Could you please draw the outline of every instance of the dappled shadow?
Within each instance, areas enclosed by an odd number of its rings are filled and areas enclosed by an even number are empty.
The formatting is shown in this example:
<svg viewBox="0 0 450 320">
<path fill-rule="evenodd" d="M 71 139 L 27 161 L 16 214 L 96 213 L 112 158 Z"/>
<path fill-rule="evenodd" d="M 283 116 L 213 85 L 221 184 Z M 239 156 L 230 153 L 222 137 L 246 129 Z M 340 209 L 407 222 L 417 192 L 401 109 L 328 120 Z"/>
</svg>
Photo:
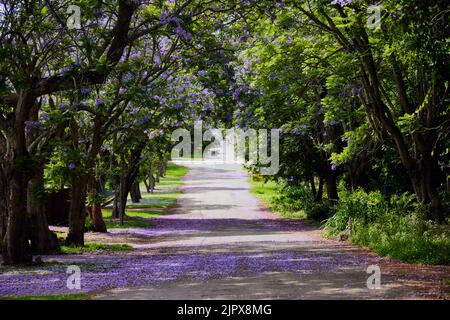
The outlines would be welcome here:
<svg viewBox="0 0 450 320">
<path fill-rule="evenodd" d="M 149 229 L 149 231 L 156 229 L 163 229 L 169 231 L 181 231 L 185 230 L 204 231 L 212 231 L 233 232 L 238 231 L 245 232 L 249 231 L 270 232 L 299 231 L 316 230 L 319 228 L 309 225 L 301 220 L 294 219 L 290 220 L 272 219 L 262 219 L 258 220 L 246 219 L 238 219 L 234 218 L 226 219 L 221 218 L 215 219 L 208 218 L 208 219 L 191 218 L 183 219 L 178 217 L 173 219 L 163 218 L 154 218 L 150 220 L 155 224 L 155 228 Z"/>
<path fill-rule="evenodd" d="M 109 291 L 99 297 L 135 299 L 276 299 L 323 299 L 402 298 L 414 298 L 418 296 L 439 295 L 443 289 L 435 284 L 450 271 L 448 267 L 434 267 L 432 272 L 424 272 L 422 266 L 407 265 L 366 253 L 354 246 L 344 245 L 339 248 L 330 243 L 319 245 L 314 242 L 295 243 L 284 247 L 268 242 L 255 242 L 245 245 L 212 245 L 160 248 L 149 251 L 124 252 L 119 255 L 92 255 L 52 257 L 67 264 L 75 261 L 81 267 L 83 283 L 82 291 L 86 291 L 128 287 L 128 289 Z M 21 288 L 21 293 L 26 295 L 41 294 L 67 294 L 65 266 L 53 266 L 40 268 L 49 272 L 27 276 L 0 273 L 0 296 L 15 295 L 15 288 Z M 373 264 L 379 265 L 382 271 L 382 288 L 378 290 L 368 290 L 366 286 L 367 274 L 367 267 Z"/>
</svg>

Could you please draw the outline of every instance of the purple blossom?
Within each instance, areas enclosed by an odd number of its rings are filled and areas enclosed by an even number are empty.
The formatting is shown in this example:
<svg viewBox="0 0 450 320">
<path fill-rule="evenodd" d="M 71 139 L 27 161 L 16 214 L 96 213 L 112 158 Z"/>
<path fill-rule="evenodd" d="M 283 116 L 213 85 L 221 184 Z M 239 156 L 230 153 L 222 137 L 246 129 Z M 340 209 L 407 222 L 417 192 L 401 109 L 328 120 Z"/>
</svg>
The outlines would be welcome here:
<svg viewBox="0 0 450 320">
<path fill-rule="evenodd" d="M 180 26 L 178 26 L 175 31 L 176 31 L 176 33 L 179 37 L 183 38 L 183 39 L 188 41 L 192 39 L 192 35 L 185 30 Z"/>
<path fill-rule="evenodd" d="M 339 122 L 335 120 L 331 120 L 327 122 L 329 123 L 327 124 L 334 126 L 339 124 Z"/>
<path fill-rule="evenodd" d="M 137 53 L 134 53 L 130 55 L 130 59 L 138 59 L 142 56 L 141 55 L 139 52 L 135 52 Z"/>
<path fill-rule="evenodd" d="M 44 128 L 43 124 L 39 122 L 30 120 L 28 120 L 24 122 L 26 131 L 31 131 L 29 130 L 34 129 L 43 130 Z"/>
<path fill-rule="evenodd" d="M 68 167 L 71 171 L 72 170 L 76 168 L 76 166 L 74 162 L 70 162 L 72 163 L 69 163 Z"/>
<path fill-rule="evenodd" d="M 351 3 L 353 1 L 351 0 L 334 0 L 330 3 L 334 5 L 336 5 L 337 4 L 341 6 L 345 6 Z"/>
<path fill-rule="evenodd" d="M 337 169 L 337 165 L 336 164 L 332 164 L 331 166 L 331 170 L 334 171 L 338 170 Z"/>
<path fill-rule="evenodd" d="M 104 100 L 100 98 L 97 98 L 95 101 L 96 106 L 98 106 L 104 104 Z"/>
<path fill-rule="evenodd" d="M 62 112 L 66 111 L 68 109 L 68 105 L 64 103 L 61 103 L 59 107 L 59 110 Z"/>
</svg>

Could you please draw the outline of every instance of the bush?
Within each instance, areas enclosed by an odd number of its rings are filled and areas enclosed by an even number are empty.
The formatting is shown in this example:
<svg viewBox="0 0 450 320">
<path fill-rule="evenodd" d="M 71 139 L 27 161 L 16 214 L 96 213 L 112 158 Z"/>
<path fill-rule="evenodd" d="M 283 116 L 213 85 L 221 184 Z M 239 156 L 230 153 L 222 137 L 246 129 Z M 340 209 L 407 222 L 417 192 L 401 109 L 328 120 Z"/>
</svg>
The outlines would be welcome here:
<svg viewBox="0 0 450 320">
<path fill-rule="evenodd" d="M 325 226 L 325 231 L 330 235 L 336 235 L 344 231 L 348 231 L 354 221 L 362 222 L 364 225 L 372 222 L 385 214 L 388 209 L 388 206 L 385 200 L 379 191 L 367 193 L 363 189 L 359 189 L 354 192 L 349 192 L 347 191 L 341 194 L 341 198 L 335 209 L 335 214 L 326 221 Z"/>
<path fill-rule="evenodd" d="M 315 202 L 311 191 L 304 185 L 286 185 L 280 190 L 280 194 L 272 199 L 273 208 L 278 211 L 285 213 L 303 212 L 308 219 L 318 222 L 328 218 L 331 210 L 329 205 L 324 202 Z"/>
<path fill-rule="evenodd" d="M 301 185 L 300 186 L 286 185 L 280 190 L 280 194 L 273 199 L 272 202 L 276 210 L 285 211 L 297 211 L 304 210 L 313 200 L 311 192 L 305 187 Z"/>
<path fill-rule="evenodd" d="M 392 214 L 385 216 L 383 220 L 367 225 L 356 223 L 353 227 L 351 240 L 356 243 L 367 246 L 382 256 L 387 256 L 399 259 L 406 262 L 414 262 L 428 264 L 450 264 L 450 233 L 448 231 L 441 231 L 442 227 L 437 225 L 432 222 L 424 220 L 415 213 L 405 216 L 400 216 Z"/>
<path fill-rule="evenodd" d="M 448 227 L 425 220 L 427 208 L 417 204 L 414 200 L 414 196 L 406 193 L 398 196 L 393 196 L 389 205 L 379 192 L 366 193 L 362 189 L 352 193 L 344 193 L 341 197 L 340 203 L 336 206 L 336 214 L 326 221 L 324 230 L 326 236 L 348 235 L 352 242 L 366 246 L 370 248 L 380 255 L 399 259 L 403 261 L 430 264 L 450 264 L 450 231 Z"/>
</svg>

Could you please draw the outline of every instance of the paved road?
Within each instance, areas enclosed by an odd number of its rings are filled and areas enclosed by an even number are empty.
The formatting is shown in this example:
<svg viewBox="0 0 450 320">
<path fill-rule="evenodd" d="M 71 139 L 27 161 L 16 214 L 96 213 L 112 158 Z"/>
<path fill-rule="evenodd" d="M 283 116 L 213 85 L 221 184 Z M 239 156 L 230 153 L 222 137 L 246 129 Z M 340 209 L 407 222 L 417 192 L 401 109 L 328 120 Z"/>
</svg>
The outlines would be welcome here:
<svg viewBox="0 0 450 320">
<path fill-rule="evenodd" d="M 97 295 L 96 299 L 367 299 L 384 299 L 445 298 L 449 295 L 439 283 L 450 275 L 449 267 L 441 266 L 429 267 L 405 264 L 379 257 L 365 250 L 347 243 L 322 239 L 319 230 L 300 221 L 281 219 L 267 210 L 250 194 L 246 174 L 234 165 L 216 167 L 212 166 L 191 164 L 189 173 L 185 178 L 186 183 L 176 208 L 156 221 L 156 226 L 149 231 L 136 229 L 131 232 L 141 233 L 145 238 L 134 246 L 143 255 L 157 255 L 170 258 L 162 259 L 161 268 L 186 268 L 174 278 L 150 286 L 108 290 Z M 381 270 L 381 288 L 373 290 L 367 289 L 367 268 L 371 265 L 378 265 Z"/>
</svg>

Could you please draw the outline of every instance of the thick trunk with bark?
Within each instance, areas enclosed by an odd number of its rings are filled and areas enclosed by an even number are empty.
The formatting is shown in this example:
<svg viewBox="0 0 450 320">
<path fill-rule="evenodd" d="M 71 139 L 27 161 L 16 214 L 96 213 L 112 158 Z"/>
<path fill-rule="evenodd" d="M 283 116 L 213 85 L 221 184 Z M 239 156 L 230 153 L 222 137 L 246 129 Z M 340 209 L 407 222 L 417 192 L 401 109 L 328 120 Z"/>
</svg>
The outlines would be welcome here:
<svg viewBox="0 0 450 320">
<path fill-rule="evenodd" d="M 92 205 L 89 209 L 89 213 L 92 223 L 94 232 L 99 232 L 103 233 L 107 232 L 106 224 L 103 219 L 101 203 L 99 202 L 98 197 L 99 194 L 103 188 L 103 183 L 101 178 L 99 181 L 93 178 L 90 185 L 90 191 L 92 195 L 93 201 Z"/>
<path fill-rule="evenodd" d="M 105 233 L 107 232 L 107 228 L 102 216 L 102 209 L 100 204 L 98 203 L 94 203 L 91 208 L 90 212 L 93 226 L 93 231 L 98 232 Z"/>
<path fill-rule="evenodd" d="M 35 176 L 30 181 L 28 187 L 28 212 L 31 218 L 31 246 L 33 254 L 44 254 L 59 253 L 60 248 L 56 234 L 50 231 L 47 220 L 46 207 L 43 197 L 43 167 L 36 168 Z"/>
<path fill-rule="evenodd" d="M 6 193 L 6 181 L 2 171 L 0 167 L 0 252 L 2 252 L 2 246 L 6 232 L 7 224 L 7 214 Z"/>
<path fill-rule="evenodd" d="M 440 181 L 439 177 L 442 173 L 437 165 L 429 159 L 422 159 L 416 171 L 411 173 L 414 189 L 419 201 L 425 204 L 429 205 L 429 218 L 442 223 L 445 219 L 444 209 L 438 191 Z"/>
<path fill-rule="evenodd" d="M 140 191 L 139 181 L 135 181 L 132 185 L 130 192 L 131 199 L 133 203 L 139 203 L 142 198 Z"/>
<path fill-rule="evenodd" d="M 333 205 L 337 203 L 339 199 L 337 189 L 337 176 L 335 173 L 331 173 L 329 174 L 328 174 L 325 180 L 327 194 L 328 200 L 329 200 L 331 205 Z"/>
<path fill-rule="evenodd" d="M 19 95 L 14 112 L 14 121 L 11 128 L 6 133 L 7 147 L 1 161 L 2 169 L 4 173 L 6 184 L 7 225 L 2 247 L 2 252 L 4 263 L 9 264 L 15 264 L 30 263 L 32 259 L 29 232 L 29 224 L 27 212 L 27 188 L 31 170 L 32 170 L 31 160 L 26 147 L 25 130 L 25 123 L 34 104 L 35 104 L 36 98 L 27 92 L 23 92 Z"/>
<path fill-rule="evenodd" d="M 66 244 L 71 245 L 84 246 L 84 228 L 86 216 L 86 207 L 85 203 L 87 194 L 87 175 L 81 175 L 77 177 L 73 177 L 72 183 L 71 196 L 71 200 L 69 214 L 69 232 L 66 240 Z"/>
<path fill-rule="evenodd" d="M 119 189 L 118 210 L 118 215 L 120 219 L 120 224 L 123 225 L 124 223 L 126 206 L 128 195 L 131 185 L 131 183 L 127 174 L 121 175 Z"/>
<path fill-rule="evenodd" d="M 27 194 L 27 187 L 28 180 L 25 175 L 17 170 L 11 170 L 13 171 L 9 176 L 9 184 L 7 192 L 7 208 L 8 214 L 6 234 L 5 233 L 2 249 L 3 260 L 5 264 L 25 264 L 30 263 L 32 259 L 29 235 L 29 223 L 27 215 L 27 208 L 26 204 Z"/>
</svg>

